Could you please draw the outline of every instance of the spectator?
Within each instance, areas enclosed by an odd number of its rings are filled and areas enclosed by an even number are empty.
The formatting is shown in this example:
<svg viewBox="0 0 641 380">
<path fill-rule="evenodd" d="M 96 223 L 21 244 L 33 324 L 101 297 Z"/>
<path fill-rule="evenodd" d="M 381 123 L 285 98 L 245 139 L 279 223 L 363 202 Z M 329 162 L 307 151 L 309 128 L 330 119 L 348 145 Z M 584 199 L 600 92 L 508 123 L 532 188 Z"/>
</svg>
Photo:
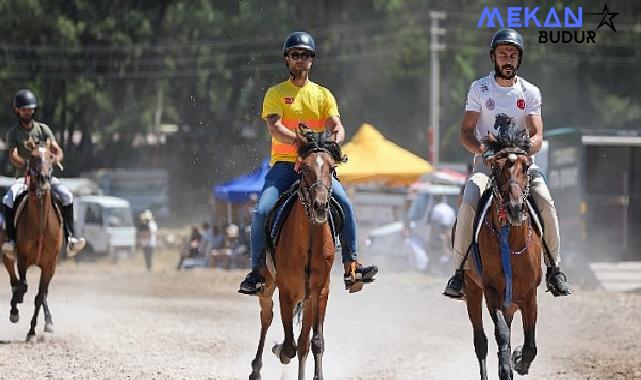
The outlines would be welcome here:
<svg viewBox="0 0 641 380">
<path fill-rule="evenodd" d="M 143 249 L 145 264 L 148 271 L 151 271 L 152 265 L 152 257 L 157 244 L 157 235 L 158 227 L 150 210 L 145 210 L 140 216 L 140 222 L 138 226 L 138 236 L 140 244 Z"/>
</svg>

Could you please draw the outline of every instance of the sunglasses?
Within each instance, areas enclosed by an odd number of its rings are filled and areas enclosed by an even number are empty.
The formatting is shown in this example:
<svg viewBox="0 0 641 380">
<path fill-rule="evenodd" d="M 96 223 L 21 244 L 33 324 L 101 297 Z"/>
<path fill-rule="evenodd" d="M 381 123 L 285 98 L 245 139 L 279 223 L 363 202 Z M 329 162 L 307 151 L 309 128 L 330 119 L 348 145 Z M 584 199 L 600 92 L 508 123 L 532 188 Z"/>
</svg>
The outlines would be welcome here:
<svg viewBox="0 0 641 380">
<path fill-rule="evenodd" d="M 307 51 L 299 52 L 294 51 L 289 53 L 289 57 L 294 60 L 300 60 L 298 59 L 307 60 L 314 56 L 311 52 Z"/>
</svg>

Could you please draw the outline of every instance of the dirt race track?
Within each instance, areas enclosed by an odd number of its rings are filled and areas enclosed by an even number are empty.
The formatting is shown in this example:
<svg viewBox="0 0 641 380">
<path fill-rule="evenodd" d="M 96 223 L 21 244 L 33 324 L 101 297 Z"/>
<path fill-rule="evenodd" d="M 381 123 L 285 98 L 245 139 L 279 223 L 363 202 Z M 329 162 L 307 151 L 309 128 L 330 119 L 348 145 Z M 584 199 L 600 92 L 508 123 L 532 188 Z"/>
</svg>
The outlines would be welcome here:
<svg viewBox="0 0 641 380">
<path fill-rule="evenodd" d="M 236 294 L 237 285 L 244 274 L 240 271 L 200 270 L 179 273 L 172 269 L 174 257 L 166 253 L 160 255 L 153 273 L 145 273 L 140 257 L 115 264 L 104 262 L 80 264 L 62 263 L 50 287 L 49 302 L 55 327 L 55 333 L 44 335 L 42 312 L 37 330 L 38 338 L 34 343 L 24 343 L 32 311 L 39 270 L 31 268 L 29 278 L 29 291 L 21 308 L 21 321 L 13 325 L 8 320 L 10 292 L 6 271 L 0 273 L 0 378 L 24 379 L 43 378 L 247 379 L 259 332 L 258 304 L 256 298 Z M 335 273 L 325 327 L 325 378 L 330 379 L 476 379 L 478 373 L 470 326 L 463 303 L 448 300 L 440 295 L 445 280 L 420 274 L 386 274 L 383 267 L 377 281 L 358 294 L 347 295 L 340 286 L 340 275 Z M 527 379 L 624 379 L 641 378 L 641 293 L 584 292 L 580 290 L 567 299 L 555 299 L 545 292 L 539 295 L 538 354 Z M 271 353 L 272 343 L 283 340 L 280 316 L 276 314 L 267 342 L 262 374 L 264 379 L 295 379 L 297 363 L 283 367 Z M 490 343 L 488 367 L 490 378 L 496 378 L 496 349 L 491 322 L 486 312 L 486 330 Z M 512 348 L 522 343 L 519 313 L 512 328 Z M 307 374 L 313 374 L 313 360 L 310 353 Z"/>
</svg>

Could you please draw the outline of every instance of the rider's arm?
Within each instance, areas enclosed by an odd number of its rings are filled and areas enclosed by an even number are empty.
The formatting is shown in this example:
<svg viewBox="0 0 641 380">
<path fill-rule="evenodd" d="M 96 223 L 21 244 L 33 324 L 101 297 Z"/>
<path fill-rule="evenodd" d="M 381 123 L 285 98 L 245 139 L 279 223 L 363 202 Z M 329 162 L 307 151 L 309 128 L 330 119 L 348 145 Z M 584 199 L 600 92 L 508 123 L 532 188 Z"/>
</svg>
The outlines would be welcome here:
<svg viewBox="0 0 641 380">
<path fill-rule="evenodd" d="M 54 162 L 58 163 L 62 162 L 64 155 L 62 149 L 57 143 L 54 139 L 51 143 L 51 151 L 54 155 Z"/>
<path fill-rule="evenodd" d="M 530 154 L 534 154 L 538 152 L 542 147 L 543 135 L 543 125 L 542 118 L 540 114 L 531 114 L 526 116 L 526 124 L 530 137 L 531 146 L 530 150 Z"/>
<path fill-rule="evenodd" d="M 479 112 L 469 111 L 465 111 L 463 121 L 461 125 L 460 138 L 460 142 L 467 150 L 473 154 L 481 154 L 484 152 L 484 148 L 482 144 L 478 140 L 474 134 L 477 122 L 479 118 L 480 114 Z"/>
<path fill-rule="evenodd" d="M 535 154 L 541 149 L 543 137 L 543 125 L 541 113 L 542 105 L 542 99 L 540 90 L 535 86 L 532 90 L 527 92 L 526 99 L 527 108 L 526 111 L 526 126 L 529 132 L 531 145 L 530 152 L 531 154 Z"/>
<path fill-rule="evenodd" d="M 266 120 L 270 134 L 278 141 L 282 143 L 289 144 L 293 144 L 296 138 L 296 133 L 288 128 L 282 123 L 282 119 L 280 115 L 275 114 L 271 114 L 266 117 Z"/>
<path fill-rule="evenodd" d="M 12 164 L 16 167 L 20 169 L 24 169 L 26 161 L 18 154 L 18 148 L 14 148 L 10 150 L 9 154 L 9 158 Z"/>
<path fill-rule="evenodd" d="M 325 127 L 326 131 L 330 133 L 330 141 L 333 141 L 339 144 L 342 144 L 344 140 L 345 134 L 344 126 L 343 126 L 339 116 L 331 116 L 326 120 Z"/>
</svg>

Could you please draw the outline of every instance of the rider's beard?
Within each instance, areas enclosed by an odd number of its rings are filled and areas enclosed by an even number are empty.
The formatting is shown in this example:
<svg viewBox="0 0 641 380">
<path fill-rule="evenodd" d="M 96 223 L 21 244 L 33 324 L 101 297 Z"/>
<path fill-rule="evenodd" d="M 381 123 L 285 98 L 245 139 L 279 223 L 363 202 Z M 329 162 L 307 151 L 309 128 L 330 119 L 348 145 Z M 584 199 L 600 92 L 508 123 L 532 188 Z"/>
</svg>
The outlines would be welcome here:
<svg viewBox="0 0 641 380">
<path fill-rule="evenodd" d="M 516 76 L 517 72 L 516 68 L 515 68 L 510 64 L 506 64 L 500 67 L 499 66 L 496 62 L 494 63 L 495 75 L 498 77 L 502 79 L 509 80 Z M 512 69 L 510 74 L 504 74 L 504 72 L 507 68 L 511 68 Z"/>
<path fill-rule="evenodd" d="M 27 125 L 31 124 L 31 123 L 33 119 L 33 114 L 30 115 L 26 117 L 18 116 L 20 124 L 23 125 L 27 126 Z"/>
<path fill-rule="evenodd" d="M 302 78 L 305 73 L 305 77 L 309 74 L 309 70 L 308 68 L 304 68 L 296 67 L 296 65 L 293 65 L 289 67 L 289 69 L 290 75 L 295 79 Z"/>
</svg>

